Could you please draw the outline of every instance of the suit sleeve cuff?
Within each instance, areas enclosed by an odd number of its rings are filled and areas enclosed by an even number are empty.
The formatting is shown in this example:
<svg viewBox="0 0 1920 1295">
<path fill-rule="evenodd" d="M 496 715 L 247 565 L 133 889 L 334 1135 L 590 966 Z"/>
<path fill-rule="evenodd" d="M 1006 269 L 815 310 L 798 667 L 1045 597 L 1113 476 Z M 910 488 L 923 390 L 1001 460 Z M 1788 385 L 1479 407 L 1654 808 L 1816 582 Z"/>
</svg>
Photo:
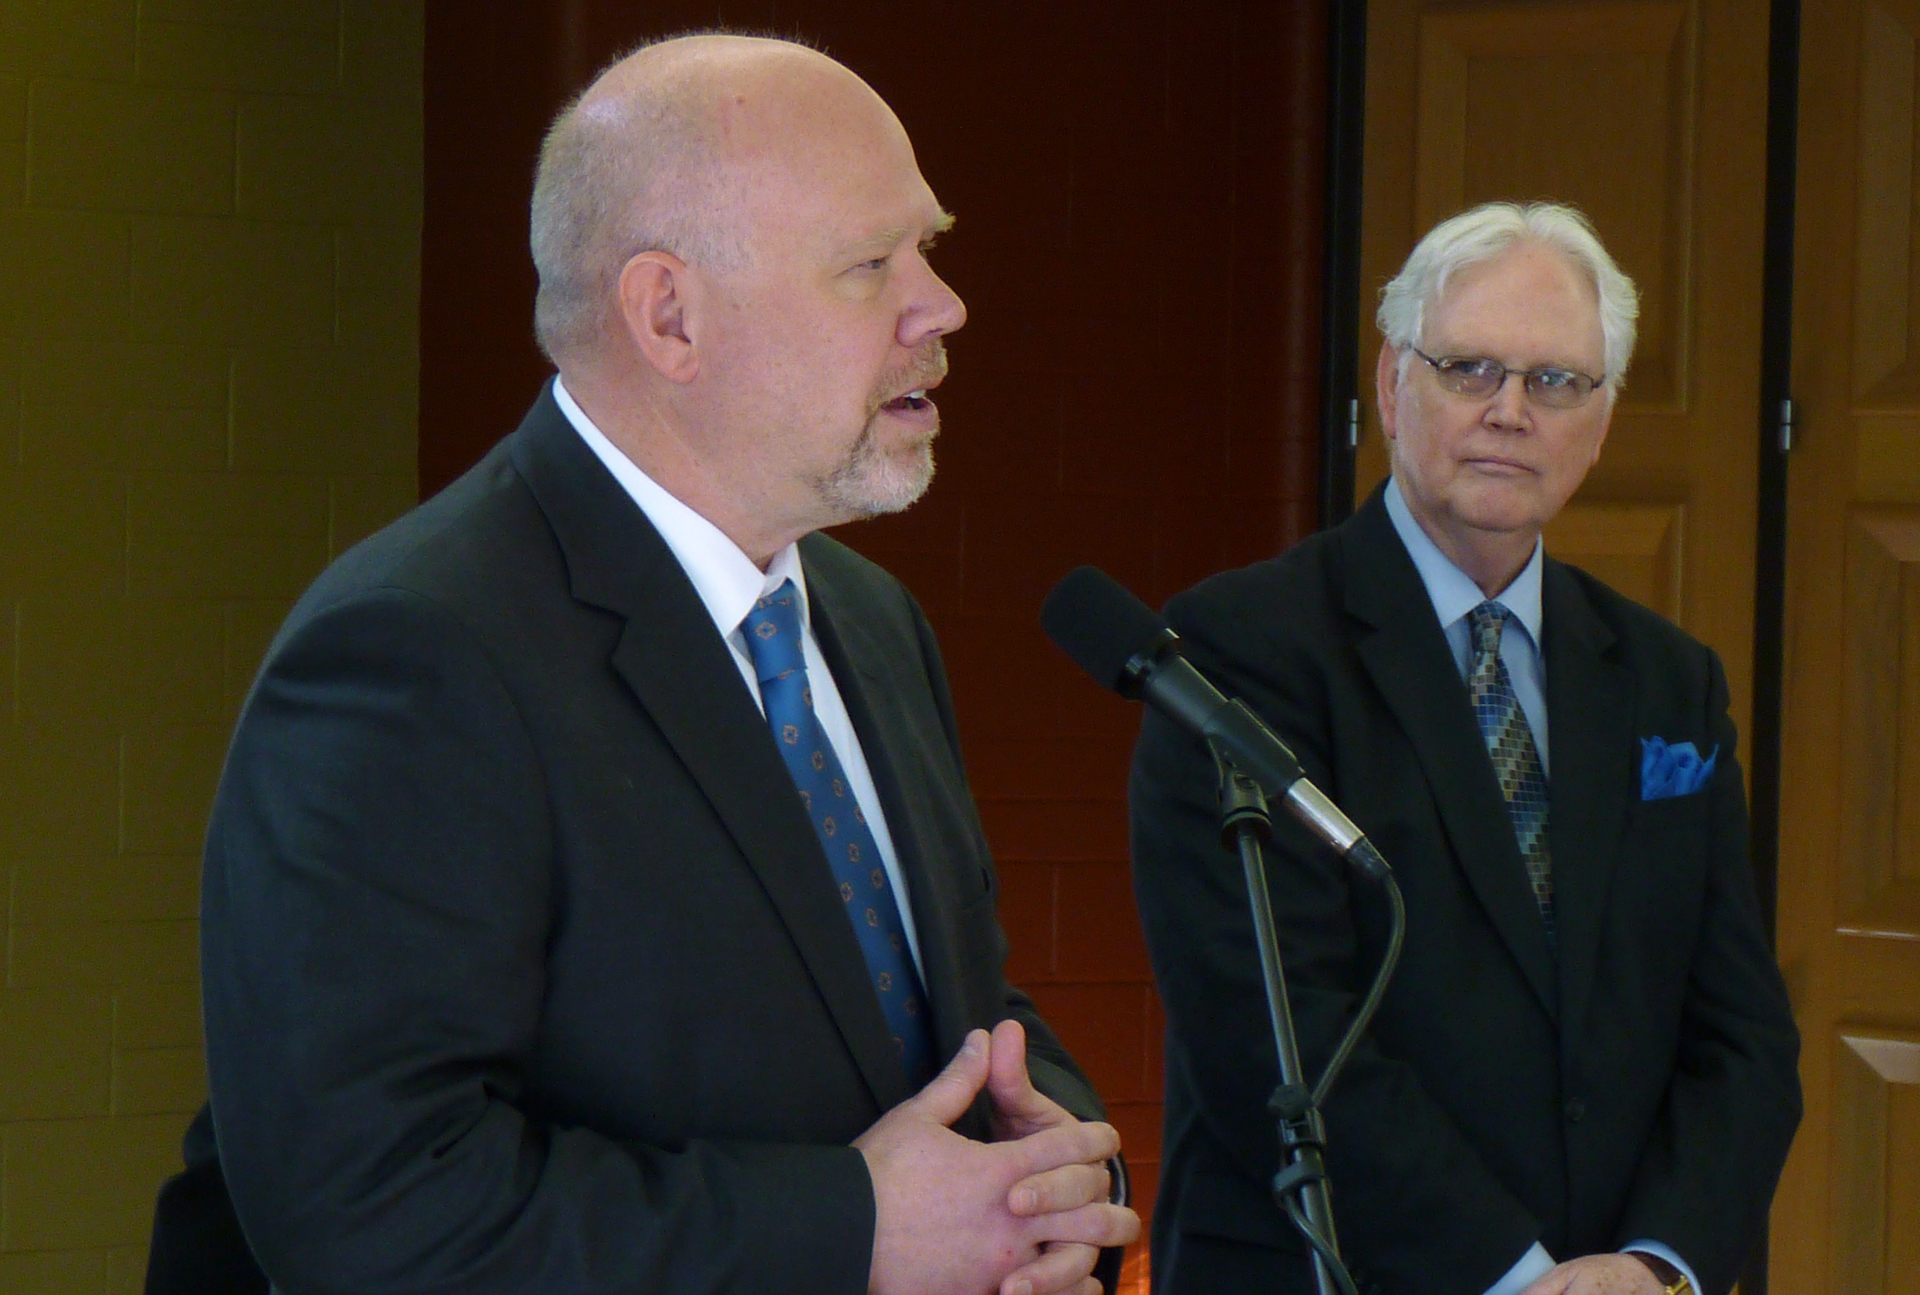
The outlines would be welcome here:
<svg viewBox="0 0 1920 1295">
<path fill-rule="evenodd" d="M 1553 1258 L 1540 1243 L 1535 1242 L 1532 1246 L 1503 1277 L 1486 1291 L 1484 1295 L 1517 1295 L 1531 1283 L 1551 1270 L 1555 1265 Z"/>
<path fill-rule="evenodd" d="M 1621 1248 L 1623 1252 L 1639 1251 L 1664 1260 L 1672 1265 L 1684 1275 L 1696 1295 L 1701 1295 L 1702 1289 L 1694 1271 L 1678 1253 L 1663 1243 L 1649 1239 L 1643 1239 L 1630 1242 Z"/>
<path fill-rule="evenodd" d="M 1027 1059 L 1030 1080 L 1036 1089 L 1082 1121 L 1105 1121 L 1107 1117 L 1102 1104 L 1089 1085 L 1063 1066 L 1029 1051 Z"/>
</svg>

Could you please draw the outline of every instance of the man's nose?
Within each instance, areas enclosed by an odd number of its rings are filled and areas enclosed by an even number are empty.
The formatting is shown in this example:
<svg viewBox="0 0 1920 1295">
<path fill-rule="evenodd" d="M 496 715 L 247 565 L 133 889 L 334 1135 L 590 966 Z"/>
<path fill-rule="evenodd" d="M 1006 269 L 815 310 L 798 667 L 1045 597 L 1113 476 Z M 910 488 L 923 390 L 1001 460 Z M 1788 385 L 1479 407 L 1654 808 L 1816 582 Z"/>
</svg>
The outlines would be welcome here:
<svg viewBox="0 0 1920 1295">
<path fill-rule="evenodd" d="M 924 280 L 916 285 L 907 309 L 903 311 L 899 323 L 897 340 L 905 347 L 916 347 L 928 339 L 956 331 L 966 323 L 967 311 L 963 301 L 937 274 L 923 264 L 921 271 Z"/>
<path fill-rule="evenodd" d="M 1509 370 L 1502 378 L 1501 384 L 1491 397 L 1485 418 L 1491 424 L 1503 427 L 1521 428 L 1530 424 L 1532 415 L 1529 396 L 1525 386 L 1525 373 Z"/>
</svg>

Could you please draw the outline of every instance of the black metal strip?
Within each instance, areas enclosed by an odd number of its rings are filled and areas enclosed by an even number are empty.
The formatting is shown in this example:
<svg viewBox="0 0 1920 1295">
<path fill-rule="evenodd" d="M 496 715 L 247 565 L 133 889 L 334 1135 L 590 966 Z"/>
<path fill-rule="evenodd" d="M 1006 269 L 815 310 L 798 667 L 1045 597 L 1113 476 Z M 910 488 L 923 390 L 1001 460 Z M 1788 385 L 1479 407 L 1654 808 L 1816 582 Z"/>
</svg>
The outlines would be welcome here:
<svg viewBox="0 0 1920 1295">
<path fill-rule="evenodd" d="M 1323 300 L 1321 454 L 1319 520 L 1323 528 L 1344 520 L 1354 509 L 1354 451 L 1349 434 L 1351 402 L 1358 398 L 1358 337 L 1360 313 L 1360 235 L 1363 170 L 1367 16 L 1365 0 L 1330 0 L 1329 18 L 1325 233 Z"/>
<path fill-rule="evenodd" d="M 1788 463 L 1791 423 L 1792 329 L 1801 0 L 1771 0 L 1766 200 L 1763 269 L 1756 568 L 1750 780 L 1751 863 L 1766 926 L 1771 938 L 1776 921 L 1779 854 Z M 1768 1247 L 1764 1235 L 1741 1275 L 1739 1285 L 1744 1295 L 1767 1295 Z"/>
<path fill-rule="evenodd" d="M 1751 729 L 1752 858 L 1769 930 L 1775 917 L 1777 875 L 1783 667 L 1788 445 L 1786 433 L 1791 387 L 1799 26 L 1800 0 L 1772 0 L 1767 182 L 1761 340 L 1760 441 L 1755 612 L 1754 699 Z"/>
</svg>

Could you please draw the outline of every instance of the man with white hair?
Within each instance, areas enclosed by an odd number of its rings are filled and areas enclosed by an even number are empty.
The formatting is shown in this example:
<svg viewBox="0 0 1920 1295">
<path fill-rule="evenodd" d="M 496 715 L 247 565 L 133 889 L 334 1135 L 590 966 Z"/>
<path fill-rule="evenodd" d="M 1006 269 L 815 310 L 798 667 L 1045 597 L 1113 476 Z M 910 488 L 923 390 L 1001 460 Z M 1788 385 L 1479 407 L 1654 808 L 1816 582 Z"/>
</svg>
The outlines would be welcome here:
<svg viewBox="0 0 1920 1295">
<path fill-rule="evenodd" d="M 927 264 L 927 247 L 948 224 L 892 111 L 846 67 L 789 42 L 708 35 L 657 43 L 612 66 L 555 122 L 544 147 L 532 205 L 539 338 L 560 371 L 516 432 L 445 492 L 342 558 L 302 597 L 270 649 L 236 731 L 208 834 L 204 893 L 205 1016 L 215 1150 L 248 1246 L 284 1292 L 666 1293 L 1094 1294 L 1098 1250 L 1132 1240 L 1139 1221 L 1109 1194 L 1118 1141 L 1085 1077 L 1004 972 L 992 864 L 962 770 L 948 691 L 930 628 L 906 589 L 818 528 L 907 507 L 929 484 L 946 335 L 964 323 L 965 307 Z"/>
<path fill-rule="evenodd" d="M 1541 534 L 1598 459 L 1633 347 L 1636 295 L 1581 215 L 1563 205 L 1488 203 L 1429 232 L 1383 294 L 1377 392 L 1393 476 L 1349 521 L 1273 560 L 1207 580 L 1167 609 L 1194 662 L 1262 715 L 1391 862 L 1407 900 L 1405 956 L 1379 1013 L 1324 1106 L 1332 1205 L 1341 1249 L 1361 1289 L 1397 1295 L 1635 1295 L 1728 1289 L 1759 1235 L 1800 1110 L 1796 1030 L 1758 911 L 1746 853 L 1746 811 L 1723 670 L 1712 652 L 1663 619 L 1544 553 Z M 1152 1248 L 1157 1292 L 1312 1291 L 1306 1250 L 1268 1194 L 1280 1157 L 1267 1097 L 1279 1078 L 1238 861 L 1220 848 L 1212 760 L 1193 738 L 1150 713 L 1137 752 L 1132 791 L 1136 879 L 1154 965 L 1168 1014 L 1166 1134 Z M 1382 893 L 1285 822 L 1267 860 L 1295 1021 L 1310 1078 L 1326 1063 L 1380 962 L 1390 922 Z"/>
</svg>

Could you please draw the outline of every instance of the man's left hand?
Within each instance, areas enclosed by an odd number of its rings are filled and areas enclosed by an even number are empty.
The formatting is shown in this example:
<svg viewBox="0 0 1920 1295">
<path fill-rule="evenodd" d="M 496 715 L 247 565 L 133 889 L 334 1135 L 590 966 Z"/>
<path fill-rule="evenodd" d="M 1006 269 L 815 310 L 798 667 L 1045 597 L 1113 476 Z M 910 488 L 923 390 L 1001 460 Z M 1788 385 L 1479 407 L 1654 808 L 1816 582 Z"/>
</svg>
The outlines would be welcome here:
<svg viewBox="0 0 1920 1295">
<path fill-rule="evenodd" d="M 1559 1264 L 1525 1288 L 1521 1295 L 1662 1295 L 1664 1287 L 1646 1264 L 1629 1254 L 1602 1254 L 1587 1256 Z"/>
<path fill-rule="evenodd" d="M 1024 1028 L 1009 1018 L 994 1028 L 990 1044 L 990 1070 L 987 1088 L 992 1104 L 991 1126 L 995 1140 L 1014 1140 L 1063 1124 L 1077 1122 L 1077 1117 L 1034 1088 L 1026 1065 Z M 1063 1166 L 1016 1182 L 1009 1191 L 1008 1206 L 1016 1216 L 1034 1216 L 1108 1201 L 1112 1178 L 1104 1162 L 1091 1164 Z M 1041 1258 L 1009 1275 L 1000 1285 L 1000 1295 L 1040 1295 L 1044 1292 L 1098 1290 L 1098 1285 L 1088 1276 L 1099 1254 L 1096 1246 L 1062 1243 L 1049 1245 Z"/>
</svg>

